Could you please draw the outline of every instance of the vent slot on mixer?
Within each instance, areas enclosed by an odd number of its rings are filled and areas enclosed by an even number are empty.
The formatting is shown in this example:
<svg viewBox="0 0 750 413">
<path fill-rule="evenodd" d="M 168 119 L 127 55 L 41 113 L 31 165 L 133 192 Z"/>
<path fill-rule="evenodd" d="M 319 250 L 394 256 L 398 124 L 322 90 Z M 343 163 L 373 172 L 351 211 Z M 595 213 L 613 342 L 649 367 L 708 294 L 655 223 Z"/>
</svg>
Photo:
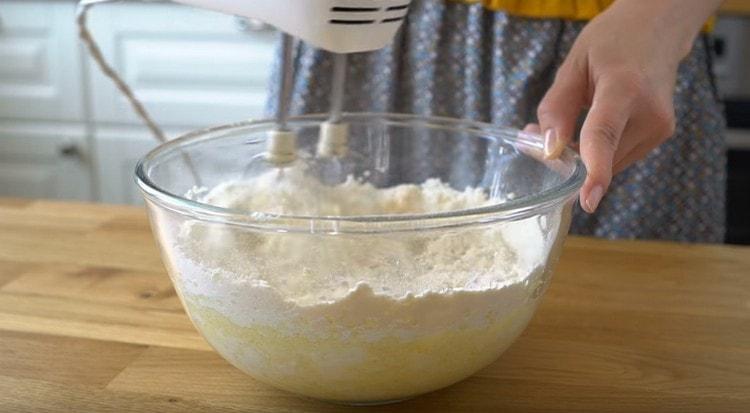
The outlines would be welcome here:
<svg viewBox="0 0 750 413">
<path fill-rule="evenodd" d="M 380 8 L 378 7 L 344 7 L 338 6 L 336 7 L 332 7 L 330 11 L 335 12 L 376 12 L 380 10 Z"/>
<path fill-rule="evenodd" d="M 404 10 L 408 8 L 409 6 L 409 4 L 402 4 L 404 5 L 391 6 L 386 9 L 388 11 Z"/>
<path fill-rule="evenodd" d="M 394 5 L 386 7 L 358 6 L 335 6 L 330 8 L 330 12 L 333 14 L 328 22 L 331 24 L 342 25 L 364 25 L 378 23 L 393 23 L 403 21 L 410 4 L 406 4 Z M 380 15 L 367 15 L 367 17 L 374 17 L 370 19 L 366 18 L 358 18 L 354 15 L 346 15 L 346 13 L 379 13 L 377 12 L 388 13 L 384 16 Z M 404 11 L 400 16 L 394 16 L 395 12 Z"/>
<path fill-rule="evenodd" d="M 332 19 L 328 21 L 330 24 L 349 25 L 358 25 L 371 24 L 375 23 L 375 20 L 352 20 L 336 19 Z"/>
</svg>

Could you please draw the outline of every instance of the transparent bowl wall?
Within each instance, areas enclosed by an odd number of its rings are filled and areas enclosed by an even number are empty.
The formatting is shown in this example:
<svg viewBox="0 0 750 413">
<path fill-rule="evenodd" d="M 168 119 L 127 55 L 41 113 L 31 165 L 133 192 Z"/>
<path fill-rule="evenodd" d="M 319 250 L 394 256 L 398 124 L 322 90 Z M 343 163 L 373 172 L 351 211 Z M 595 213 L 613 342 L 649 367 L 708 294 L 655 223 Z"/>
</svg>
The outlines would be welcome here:
<svg viewBox="0 0 750 413">
<path fill-rule="evenodd" d="M 492 198 L 493 204 L 482 208 L 425 215 L 330 217 L 279 216 L 224 209 L 190 200 L 183 195 L 195 187 L 212 187 L 225 181 L 247 178 L 258 172 L 267 134 L 275 125 L 271 121 L 245 122 L 192 133 L 154 149 L 139 164 L 136 172 L 165 265 L 187 312 L 202 335 L 227 361 L 260 381 L 306 396 L 351 404 L 379 403 L 404 399 L 444 387 L 461 380 L 494 361 L 525 328 L 547 286 L 569 226 L 572 204 L 585 174 L 578 157 L 568 150 L 558 160 L 544 161 L 539 137 L 486 124 L 450 119 L 388 114 L 347 114 L 343 120 L 350 125 L 349 153 L 341 159 L 319 159 L 314 156 L 322 114 L 293 118 L 288 125 L 297 132 L 310 172 L 331 185 L 343 181 L 348 174 L 381 187 L 423 182 L 429 178 L 439 178 L 459 191 L 468 186 L 483 188 Z M 500 230 L 533 271 L 514 286 L 514 297 L 485 300 L 471 298 L 439 304 L 413 301 L 417 308 L 382 315 L 375 304 L 371 311 L 340 314 L 340 303 L 319 305 L 313 313 L 290 302 L 280 306 L 273 298 L 247 289 L 247 284 L 238 281 L 248 261 L 231 258 L 247 258 L 264 271 L 287 271 L 291 277 L 323 271 L 324 260 L 354 242 L 372 242 L 376 247 L 361 256 L 352 253 L 343 258 L 338 273 L 355 271 L 358 264 L 377 268 L 378 278 L 359 280 L 382 288 L 382 276 L 389 273 L 392 283 L 386 287 L 393 294 L 406 292 L 406 280 L 400 274 L 429 273 L 408 258 L 409 246 L 437 237 L 461 239 Z M 256 237 L 292 237 L 304 247 L 294 253 L 305 254 L 304 269 L 287 269 L 283 256 L 248 256 L 244 241 Z M 450 327 L 441 326 L 441 320 L 454 320 Z M 536 235 L 524 234 L 531 224 Z M 477 313 L 483 321 L 477 325 Z"/>
</svg>

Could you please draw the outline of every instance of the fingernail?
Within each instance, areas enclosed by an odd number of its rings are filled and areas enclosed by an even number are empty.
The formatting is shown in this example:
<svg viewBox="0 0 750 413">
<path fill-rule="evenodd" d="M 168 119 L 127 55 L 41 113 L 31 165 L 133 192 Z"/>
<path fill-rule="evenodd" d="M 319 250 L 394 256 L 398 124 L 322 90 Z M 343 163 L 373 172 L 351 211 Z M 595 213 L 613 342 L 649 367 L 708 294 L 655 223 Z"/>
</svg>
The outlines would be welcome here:
<svg viewBox="0 0 750 413">
<path fill-rule="evenodd" d="M 590 191 L 588 196 L 585 201 L 586 207 L 588 213 L 593 213 L 597 208 L 602 198 L 604 191 L 602 185 L 597 185 Z"/>
<path fill-rule="evenodd" d="M 562 148 L 556 132 L 554 129 L 550 128 L 545 131 L 544 136 L 544 158 L 549 159 L 557 158 L 560 154 Z"/>
</svg>

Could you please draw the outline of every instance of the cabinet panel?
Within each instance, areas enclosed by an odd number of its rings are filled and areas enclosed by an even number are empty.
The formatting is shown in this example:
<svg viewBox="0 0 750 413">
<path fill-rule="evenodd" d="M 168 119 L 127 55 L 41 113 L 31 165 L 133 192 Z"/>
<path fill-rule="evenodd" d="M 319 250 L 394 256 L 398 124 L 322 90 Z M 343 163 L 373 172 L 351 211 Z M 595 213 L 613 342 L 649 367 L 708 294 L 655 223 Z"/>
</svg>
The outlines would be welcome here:
<svg viewBox="0 0 750 413">
<path fill-rule="evenodd" d="M 55 120 L 83 120 L 80 53 L 75 27 L 75 4 L 71 2 L 50 1 L 1 1 L 0 6 L 0 118 L 42 119 Z"/>
<path fill-rule="evenodd" d="M 138 160 L 159 144 L 144 127 L 130 126 L 121 127 L 102 127 L 97 130 L 95 151 L 96 163 L 96 172 L 98 179 L 98 190 L 100 201 L 110 203 L 140 205 L 144 202 L 135 182 L 135 168 Z M 188 130 L 171 128 L 164 131 L 167 135 L 173 137 L 178 136 Z"/>
<path fill-rule="evenodd" d="M 89 156 L 82 128 L 50 124 L 10 124 L 2 123 L 0 127 L 0 196 L 8 196 L 92 200 L 92 191 Z"/>
<path fill-rule="evenodd" d="M 134 7 L 123 5 L 105 5 L 92 12 L 92 30 L 107 58 L 126 81 L 161 125 L 179 125 L 202 126 L 231 122 L 257 116 L 262 113 L 274 52 L 275 34 L 268 31 L 244 31 L 238 26 L 234 17 L 178 5 L 151 4 Z M 116 123 L 136 123 L 140 122 L 110 80 L 104 77 L 97 68 L 92 68 L 93 113 L 96 121 Z"/>
</svg>

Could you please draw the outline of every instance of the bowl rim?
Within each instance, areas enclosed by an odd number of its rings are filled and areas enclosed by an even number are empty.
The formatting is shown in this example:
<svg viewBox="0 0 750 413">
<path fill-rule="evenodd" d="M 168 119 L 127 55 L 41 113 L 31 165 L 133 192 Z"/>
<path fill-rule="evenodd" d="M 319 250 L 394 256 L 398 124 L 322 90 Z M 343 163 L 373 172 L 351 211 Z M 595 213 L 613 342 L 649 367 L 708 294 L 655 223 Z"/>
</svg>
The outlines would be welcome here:
<svg viewBox="0 0 750 413">
<path fill-rule="evenodd" d="M 356 232 L 388 232 L 434 228 L 459 227 L 499 221 L 520 219 L 539 214 L 551 208 L 558 206 L 577 195 L 586 177 L 586 169 L 578 154 L 570 148 L 566 148 L 557 160 L 546 160 L 543 156 L 543 138 L 539 135 L 512 128 L 492 125 L 488 123 L 456 118 L 380 112 L 349 112 L 342 115 L 342 122 L 378 121 L 388 125 L 412 127 L 416 125 L 427 128 L 448 130 L 479 135 L 483 138 L 501 140 L 511 144 L 521 152 L 545 164 L 562 163 L 568 168 L 573 164 L 573 171 L 563 182 L 534 194 L 480 207 L 432 213 L 385 215 L 317 216 L 276 214 L 227 208 L 203 203 L 163 189 L 148 176 L 147 168 L 163 157 L 187 147 L 208 141 L 223 138 L 241 128 L 258 129 L 276 124 L 273 119 L 250 120 L 205 128 L 188 132 L 158 146 L 138 160 L 135 170 L 135 181 L 145 199 L 167 209 L 205 221 L 283 232 L 316 232 L 333 233 Z M 328 119 L 328 113 L 317 113 L 290 117 L 288 123 L 292 129 L 297 126 L 313 126 Z"/>
</svg>

